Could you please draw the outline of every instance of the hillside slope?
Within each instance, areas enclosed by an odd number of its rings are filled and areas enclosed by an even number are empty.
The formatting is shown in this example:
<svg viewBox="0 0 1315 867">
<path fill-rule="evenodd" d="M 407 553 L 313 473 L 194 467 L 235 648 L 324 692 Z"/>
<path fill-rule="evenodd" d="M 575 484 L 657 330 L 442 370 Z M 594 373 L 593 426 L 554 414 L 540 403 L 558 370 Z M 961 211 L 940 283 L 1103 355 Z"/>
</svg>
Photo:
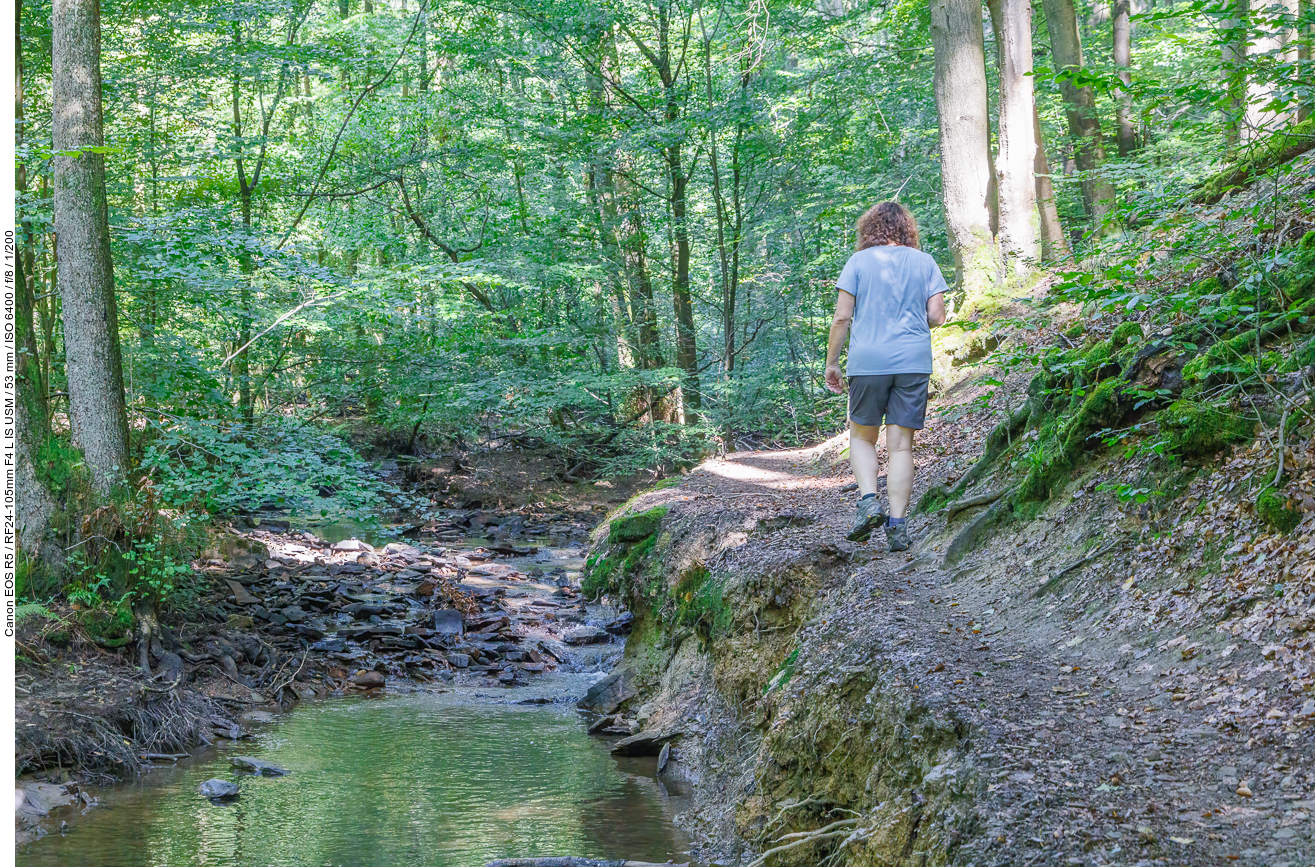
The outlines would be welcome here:
<svg viewBox="0 0 1315 867">
<path fill-rule="evenodd" d="M 1315 655 L 1315 424 L 1311 400 L 1315 247 L 1307 198 L 1284 199 L 1272 234 L 1255 233 L 1274 254 L 1262 285 L 1236 260 L 1231 288 L 1195 272 L 1163 291 L 1197 299 L 1203 312 L 1194 318 L 1151 306 L 1125 318 L 1095 304 L 1050 303 L 1043 325 L 1026 324 L 1034 305 L 1003 312 L 985 340 L 957 341 L 957 362 L 995 352 L 942 386 L 929 428 L 919 437 L 914 549 L 902 555 L 842 541 L 853 504 L 842 436 L 806 451 L 737 454 L 701 465 L 679 485 L 633 499 L 598 536 L 586 587 L 623 596 L 637 617 L 622 668 L 590 697 L 594 707 L 643 732 L 636 748 L 670 746 L 665 778 L 692 787 L 698 856 L 714 863 L 823 864 L 1305 864 L 1315 857 Z"/>
</svg>

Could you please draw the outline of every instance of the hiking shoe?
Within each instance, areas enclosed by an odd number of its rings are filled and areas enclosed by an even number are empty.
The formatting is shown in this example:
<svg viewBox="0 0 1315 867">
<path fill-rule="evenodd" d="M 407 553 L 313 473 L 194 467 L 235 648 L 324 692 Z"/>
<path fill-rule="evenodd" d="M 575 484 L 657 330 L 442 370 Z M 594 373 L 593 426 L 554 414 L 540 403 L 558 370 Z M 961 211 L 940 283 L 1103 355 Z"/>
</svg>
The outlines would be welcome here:
<svg viewBox="0 0 1315 867">
<path fill-rule="evenodd" d="M 876 528 L 884 524 L 886 520 L 886 515 L 877 497 L 872 497 L 867 499 L 861 499 L 857 506 L 855 519 L 846 537 L 849 541 L 858 542 L 866 542 Z"/>
<path fill-rule="evenodd" d="M 907 521 L 895 526 L 886 526 L 885 530 L 891 552 L 898 552 L 907 550 L 910 546 L 907 528 Z"/>
</svg>

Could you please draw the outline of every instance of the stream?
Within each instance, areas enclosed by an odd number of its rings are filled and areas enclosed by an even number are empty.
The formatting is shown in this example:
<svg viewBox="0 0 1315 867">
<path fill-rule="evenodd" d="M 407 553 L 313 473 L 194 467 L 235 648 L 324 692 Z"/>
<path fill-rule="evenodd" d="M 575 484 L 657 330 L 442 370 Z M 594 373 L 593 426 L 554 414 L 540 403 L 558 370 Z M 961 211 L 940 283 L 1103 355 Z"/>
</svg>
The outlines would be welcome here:
<svg viewBox="0 0 1315 867">
<path fill-rule="evenodd" d="M 573 648 L 558 669 L 502 686 L 474 675 L 428 683 L 392 682 L 388 690 L 302 702 L 268 722 L 249 726 L 249 737 L 201 750 L 174 765 L 166 762 L 133 782 L 91 791 L 97 803 L 84 811 L 65 806 L 44 823 L 47 833 L 18 850 L 17 863 L 26 867 L 182 867 L 478 867 L 495 858 L 567 855 L 650 861 L 684 860 L 689 846 L 673 821 L 685 805 L 656 778 L 656 759 L 612 756 L 612 740 L 590 736 L 574 702 L 608 670 L 623 646 L 615 641 Z M 556 582 L 471 577 L 461 586 L 506 596 L 509 603 L 549 604 Z M 568 575 L 578 583 L 579 549 L 543 547 L 536 557 L 503 560 L 510 566 Z M 228 760 L 242 754 L 290 770 L 288 776 L 266 777 L 237 773 Z M 215 778 L 240 784 L 241 797 L 229 803 L 211 802 L 197 793 L 201 782 Z M 590 606 L 588 622 L 600 622 L 616 612 Z M 324 536 L 349 534 L 350 527 L 316 528 Z"/>
<path fill-rule="evenodd" d="M 395 694 L 376 699 L 347 697 L 303 704 L 236 746 L 204 752 L 174 768 L 160 768 L 134 783 L 100 791 L 96 808 L 66 817 L 67 829 L 56 828 L 18 854 L 18 864 L 33 867 L 174 867 L 180 865 L 275 867 L 477 867 L 495 858 L 567 854 L 658 861 L 679 858 L 688 847 L 672 821 L 681 804 L 655 779 L 656 760 L 612 757 L 608 742 L 589 736 L 571 704 L 515 705 L 518 690 L 495 689 L 466 692 Z M 227 757 L 249 754 L 292 771 L 285 777 L 235 776 Z M 216 805 L 197 795 L 199 783 L 212 778 L 240 781 L 242 796 L 232 804 Z M 558 685 L 582 689 L 583 682 Z"/>
</svg>

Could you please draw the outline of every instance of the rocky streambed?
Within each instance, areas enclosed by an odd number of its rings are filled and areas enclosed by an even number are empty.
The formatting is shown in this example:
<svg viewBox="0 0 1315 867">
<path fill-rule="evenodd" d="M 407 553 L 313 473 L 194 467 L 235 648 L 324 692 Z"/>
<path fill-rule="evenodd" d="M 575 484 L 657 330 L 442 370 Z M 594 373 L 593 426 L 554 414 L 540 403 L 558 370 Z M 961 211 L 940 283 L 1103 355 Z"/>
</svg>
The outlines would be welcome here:
<svg viewBox="0 0 1315 867">
<path fill-rule="evenodd" d="M 128 788 L 176 778 L 179 769 L 213 762 L 215 749 L 249 752 L 269 725 L 282 725 L 281 710 L 303 715 L 333 696 L 358 696 L 386 702 L 411 694 L 421 703 L 442 697 L 443 715 L 462 705 L 546 707 L 551 742 L 570 728 L 606 756 L 612 744 L 589 737 L 574 705 L 610 666 L 630 628 L 630 615 L 583 599 L 578 588 L 589 524 L 587 516 L 545 515 L 453 509 L 395 541 L 327 537 L 274 516 L 235 530 L 195 565 L 203 592 L 183 623 L 162 626 L 153 657 L 155 680 L 144 687 L 127 649 L 114 656 L 72 643 L 42 645 L 46 656 L 20 674 L 18 754 L 27 767 L 23 819 L 30 841 L 72 819 L 75 811 L 122 802 L 123 786 L 97 788 L 96 782 L 155 768 Z M 129 742 L 113 735 L 145 719 L 162 722 Z M 67 765 L 71 745 L 105 764 Z M 610 718 L 595 734 L 629 734 Z M 398 749 L 430 749 L 433 737 L 415 746 L 402 736 Z M 447 769 L 455 773 L 485 773 L 483 769 L 458 763 Z M 118 752 L 107 758 L 96 747 L 113 741 Z"/>
<path fill-rule="evenodd" d="M 355 538 L 330 543 L 312 533 L 263 525 L 241 534 L 247 550 L 229 559 L 212 558 L 207 567 L 217 576 L 219 589 L 212 602 L 214 614 L 226 624 L 186 656 L 189 662 L 217 661 L 240 685 L 243 662 L 257 664 L 242 630 L 257 629 L 281 650 L 316 656 L 323 664 L 312 668 L 320 677 L 294 678 L 285 686 L 303 700 L 324 689 L 379 688 L 392 678 L 423 682 L 482 679 L 512 685 L 564 665 L 592 665 L 598 654 L 568 650 L 607 642 L 628 632 L 629 618 L 582 600 L 577 588 L 581 549 L 508 541 L 459 546 L 416 540 L 375 546 Z"/>
</svg>

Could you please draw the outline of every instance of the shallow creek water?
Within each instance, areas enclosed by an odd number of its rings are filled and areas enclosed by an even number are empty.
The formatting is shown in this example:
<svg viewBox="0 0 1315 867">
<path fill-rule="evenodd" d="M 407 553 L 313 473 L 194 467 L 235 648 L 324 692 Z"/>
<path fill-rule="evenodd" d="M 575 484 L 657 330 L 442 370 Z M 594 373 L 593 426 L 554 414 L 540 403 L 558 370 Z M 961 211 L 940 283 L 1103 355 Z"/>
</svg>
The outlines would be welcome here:
<svg viewBox="0 0 1315 867">
<path fill-rule="evenodd" d="M 688 847 L 672 823 L 680 804 L 655 779 L 655 759 L 615 759 L 604 741 L 590 737 L 570 704 L 516 705 L 526 694 L 582 687 L 584 680 L 511 690 L 492 689 L 332 699 L 304 705 L 257 731 L 253 739 L 151 772 L 135 783 L 98 792 L 99 804 L 84 815 L 69 813 L 65 831 L 56 828 L 18 853 L 18 864 L 30 867 L 174 867 L 180 865 L 275 867 L 477 867 L 495 858 L 564 855 L 663 861 L 681 856 Z M 293 771 L 286 777 L 235 776 L 228 756 L 249 754 Z M 214 805 L 197 794 L 199 783 L 212 778 L 240 781 L 242 796 L 230 805 Z"/>
<path fill-rule="evenodd" d="M 174 766 L 159 767 L 134 782 L 94 792 L 98 804 L 82 813 L 66 806 L 44 822 L 47 834 L 17 851 L 20 867 L 461 867 L 478 867 L 495 858 L 569 855 L 651 861 L 684 860 L 688 845 L 672 820 L 685 805 L 656 779 L 656 760 L 612 757 L 609 740 L 589 736 L 574 703 L 622 651 L 619 642 L 574 648 L 565 665 L 513 688 L 486 685 L 469 678 L 426 686 L 397 682 L 383 695 L 338 697 L 302 704 L 253 731 L 251 738 L 198 752 Z M 579 548 L 541 547 L 534 556 L 498 561 L 528 572 L 554 571 L 578 580 Z M 470 586 L 500 590 L 512 607 L 555 592 L 555 581 L 470 579 Z M 236 773 L 228 761 L 234 755 L 250 755 L 291 771 L 287 777 L 259 777 Z M 240 782 L 242 796 L 230 804 L 214 804 L 197 794 L 200 783 L 213 778 Z M 323 535 L 356 536 L 361 527 L 315 528 Z M 466 538 L 457 547 L 476 547 L 485 540 Z M 616 614 L 590 611 L 590 622 Z"/>
</svg>

